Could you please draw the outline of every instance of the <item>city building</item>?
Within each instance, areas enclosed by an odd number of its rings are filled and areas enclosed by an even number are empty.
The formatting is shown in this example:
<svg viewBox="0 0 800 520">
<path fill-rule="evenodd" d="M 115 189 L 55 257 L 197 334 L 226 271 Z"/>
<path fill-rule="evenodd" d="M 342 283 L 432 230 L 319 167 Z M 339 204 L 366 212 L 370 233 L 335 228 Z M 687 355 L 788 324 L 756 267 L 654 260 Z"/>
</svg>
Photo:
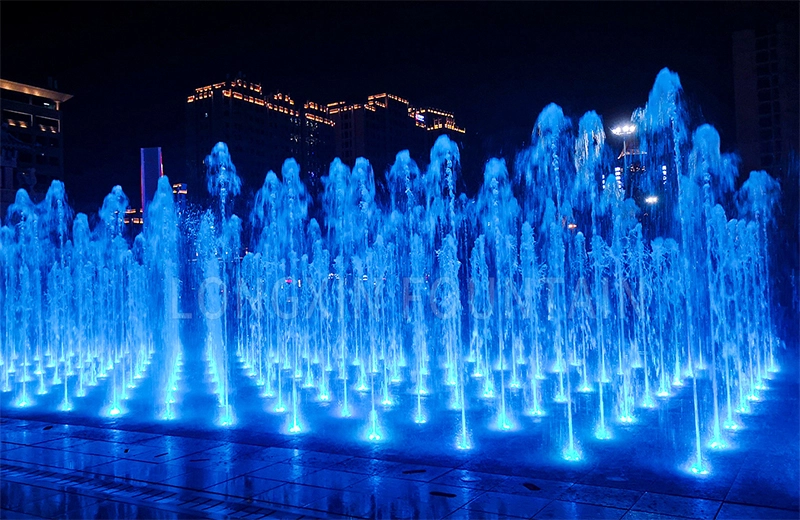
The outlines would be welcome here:
<svg viewBox="0 0 800 520">
<path fill-rule="evenodd" d="M 733 38 L 734 85 L 737 142 L 744 175 L 754 170 L 765 170 L 779 179 L 786 174 L 791 150 L 798 152 L 800 121 L 798 117 L 800 98 L 798 90 L 798 46 L 797 25 L 791 25 L 787 22 L 780 22 L 771 27 L 735 32 Z"/>
<path fill-rule="evenodd" d="M 279 174 L 285 158 L 295 158 L 301 166 L 301 176 L 312 195 L 322 190 L 321 177 L 328 174 L 329 165 L 336 156 L 352 167 L 357 157 L 367 157 L 379 178 L 390 167 L 399 151 L 408 149 L 414 159 L 424 165 L 429 159 L 430 149 L 438 136 L 444 133 L 459 141 L 466 131 L 457 125 L 453 113 L 429 107 L 418 108 L 398 96 L 386 93 L 369 96 L 365 103 L 349 104 L 342 101 L 325 105 L 311 101 L 300 104 L 284 92 L 265 93 L 261 84 L 238 78 L 198 88 L 187 99 L 187 125 L 188 185 L 205 186 L 205 159 L 214 144 L 220 141 L 227 143 L 245 191 L 254 191 L 260 188 L 267 172 L 271 170 Z M 205 189 L 191 190 L 194 196 L 203 196 Z"/>
<path fill-rule="evenodd" d="M 329 166 L 334 157 L 334 122 L 331 118 L 327 106 L 308 101 L 303 105 L 303 114 L 301 120 L 301 152 L 299 161 L 307 187 L 313 194 L 322 189 L 321 177 L 327 175 Z"/>
<path fill-rule="evenodd" d="M 20 172 L 20 178 L 17 178 L 18 166 L 18 158 L 21 153 L 33 154 L 33 149 L 32 145 L 26 144 L 21 141 L 12 135 L 6 130 L 7 126 L 3 125 L 0 129 L 0 143 L 2 143 L 2 152 L 0 156 L 0 224 L 6 216 L 8 206 L 14 202 L 16 189 L 15 186 L 19 184 L 23 187 L 30 188 L 30 181 L 35 179 L 25 171 Z"/>
<path fill-rule="evenodd" d="M 187 207 L 187 199 L 188 189 L 186 183 L 174 183 L 172 186 L 175 208 L 179 217 L 181 217 Z M 141 231 L 144 221 L 144 215 L 145 211 L 141 208 L 130 207 L 126 211 L 124 217 L 124 223 L 130 225 L 135 234 Z M 142 187 L 144 188 L 144 183 Z"/>
<path fill-rule="evenodd" d="M 64 162 L 61 105 L 73 96 L 52 90 L 0 79 L 0 102 L 2 102 L 2 174 L 0 174 L 0 215 L 4 217 L 8 206 L 14 201 L 16 191 L 21 188 L 27 189 L 34 201 L 41 199 L 54 179 L 64 180 Z"/>
<path fill-rule="evenodd" d="M 453 113 L 433 108 L 416 108 L 403 98 L 386 93 L 369 96 L 365 104 L 347 104 L 343 101 L 328 104 L 329 113 L 335 124 L 334 128 L 336 148 L 336 155 L 346 164 L 353 166 L 357 157 L 365 157 L 370 161 L 377 176 L 381 176 L 393 163 L 398 152 L 408 148 L 412 158 L 422 164 L 428 163 L 430 150 L 438 136 L 445 134 L 459 142 L 466 131 L 456 124 Z"/>
<path fill-rule="evenodd" d="M 159 178 L 164 175 L 161 147 L 140 148 L 140 191 L 141 203 L 137 208 L 133 202 L 133 206 L 127 209 L 125 213 L 124 220 L 125 224 L 131 225 L 135 234 L 141 231 L 148 205 L 152 200 L 157 190 Z M 173 194 L 176 190 L 173 186 Z"/>
<path fill-rule="evenodd" d="M 177 210 L 179 216 L 181 216 L 187 207 L 188 186 L 187 183 L 174 183 L 172 186 L 175 206 Z"/>
<path fill-rule="evenodd" d="M 131 208 L 129 207 L 126 211 L 123 219 L 125 224 L 130 226 L 134 233 L 134 234 L 138 234 L 141 230 L 144 222 L 143 216 L 143 212 L 141 208 Z"/>
<path fill-rule="evenodd" d="M 330 118 L 326 106 L 310 101 L 299 106 L 290 95 L 280 92 L 264 93 L 261 84 L 238 78 L 198 88 L 187 99 L 187 151 L 189 167 L 188 183 L 193 195 L 202 196 L 205 192 L 205 159 L 216 142 L 222 141 L 228 144 L 232 159 L 243 182 L 243 191 L 255 191 L 261 187 L 267 172 L 271 170 L 280 175 L 282 164 L 286 158 L 295 158 L 301 166 L 301 175 L 308 184 L 315 185 L 320 177 L 327 173 L 327 168 L 333 158 L 333 122 Z"/>
<path fill-rule="evenodd" d="M 129 225 L 134 235 L 141 232 L 144 222 L 144 215 L 145 211 L 141 208 L 129 207 L 125 212 L 124 219 L 124 223 Z M 187 183 L 173 183 L 172 190 L 176 211 L 180 219 L 187 206 Z"/>
</svg>

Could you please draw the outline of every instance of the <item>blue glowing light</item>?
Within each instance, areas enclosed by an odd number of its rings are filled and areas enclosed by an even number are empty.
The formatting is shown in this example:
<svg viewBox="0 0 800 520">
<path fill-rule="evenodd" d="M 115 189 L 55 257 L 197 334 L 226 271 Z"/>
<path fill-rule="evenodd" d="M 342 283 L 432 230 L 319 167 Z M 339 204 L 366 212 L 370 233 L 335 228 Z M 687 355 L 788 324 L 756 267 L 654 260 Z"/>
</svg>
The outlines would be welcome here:
<svg viewBox="0 0 800 520">
<path fill-rule="evenodd" d="M 572 462 L 580 461 L 582 457 L 579 451 L 575 447 L 571 448 L 567 447 L 562 453 L 562 457 L 566 460 Z"/>
<path fill-rule="evenodd" d="M 124 226 L 130 203 L 120 186 L 111 190 L 96 218 L 70 212 L 63 182 L 53 181 L 43 201 L 37 204 L 21 189 L 0 232 L 1 314 L 7 322 L 0 345 L 0 378 L 5 406 L 73 409 L 74 399 L 92 394 L 77 407 L 107 417 L 147 414 L 147 418 L 196 420 L 228 428 L 238 423 L 259 424 L 254 409 L 284 434 L 318 433 L 318 416 L 352 425 L 361 441 L 392 442 L 408 433 L 422 436 L 440 428 L 448 449 L 468 450 L 484 442 L 485 430 L 533 436 L 552 431 L 562 432 L 547 450 L 572 463 L 582 459 L 583 436 L 611 442 L 653 422 L 693 444 L 691 474 L 708 475 L 707 450 L 735 449 L 755 402 L 778 397 L 782 342 L 772 318 L 769 230 L 778 204 L 779 184 L 764 172 L 753 172 L 740 183 L 736 158 L 723 153 L 719 134 L 707 124 L 691 130 L 678 77 L 666 69 L 660 72 L 646 105 L 620 126 L 620 134 L 647 136 L 634 146 L 651 147 L 620 156 L 597 112 L 571 119 L 555 103 L 545 107 L 533 125 L 529 146 L 515 160 L 513 172 L 501 158 L 487 161 L 477 194 L 457 193 L 463 183 L 459 144 L 440 135 L 421 168 L 407 151 L 398 154 L 392 167 L 377 172 L 364 157 L 349 165 L 337 159 L 322 176 L 318 196 L 309 194 L 300 163 L 288 158 L 279 172 L 267 172 L 252 200 L 237 199 L 244 187 L 225 143 L 216 144 L 205 161 L 210 207 L 190 215 L 178 211 L 169 179 L 161 177 L 135 240 Z M 626 178 L 633 157 L 648 159 L 635 180 Z M 425 121 L 425 114 L 413 110 L 411 123 Z M 196 316 L 188 327 L 177 316 Z M 192 408 L 202 393 L 209 403 Z"/>
</svg>

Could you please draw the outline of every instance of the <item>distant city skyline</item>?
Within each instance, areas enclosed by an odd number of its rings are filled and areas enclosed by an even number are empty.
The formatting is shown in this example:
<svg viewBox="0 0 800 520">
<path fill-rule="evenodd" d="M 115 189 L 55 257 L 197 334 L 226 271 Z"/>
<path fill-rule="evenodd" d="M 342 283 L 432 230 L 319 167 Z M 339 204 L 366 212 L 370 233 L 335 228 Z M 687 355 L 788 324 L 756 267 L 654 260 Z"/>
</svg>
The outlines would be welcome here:
<svg viewBox="0 0 800 520">
<path fill-rule="evenodd" d="M 798 5 L 790 2 L 622 3 L 419 3 L 193 4 L 87 3 L 34 5 L 20 2 L 4 5 L 0 38 L 4 79 L 45 86 L 49 76 L 59 80 L 59 90 L 74 96 L 63 113 L 66 182 L 71 199 L 80 209 L 95 211 L 113 185 L 120 184 L 131 197 L 138 189 L 139 150 L 148 147 L 162 147 L 165 173 L 178 182 L 185 172 L 183 119 L 187 91 L 240 71 L 271 89 L 285 91 L 297 99 L 356 102 L 378 92 L 391 92 L 425 106 L 438 106 L 454 112 L 467 131 L 463 176 L 472 190 L 482 179 L 482 165 L 491 155 L 512 159 L 527 141 L 538 113 L 550 102 L 558 103 L 575 122 L 586 110 L 597 110 L 608 127 L 628 118 L 635 107 L 644 105 L 657 72 L 665 66 L 678 73 L 697 122 L 706 121 L 719 128 L 724 151 L 737 151 L 731 42 L 733 31 L 798 18 Z M 109 20 L 86 28 L 88 20 Z"/>
</svg>

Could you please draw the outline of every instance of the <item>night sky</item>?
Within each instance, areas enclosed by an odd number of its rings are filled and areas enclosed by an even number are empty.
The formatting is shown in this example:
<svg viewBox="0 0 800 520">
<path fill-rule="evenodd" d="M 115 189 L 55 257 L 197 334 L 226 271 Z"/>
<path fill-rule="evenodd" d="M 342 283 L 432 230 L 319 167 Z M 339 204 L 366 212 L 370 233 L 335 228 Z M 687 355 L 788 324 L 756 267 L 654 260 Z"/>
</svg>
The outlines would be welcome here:
<svg viewBox="0 0 800 520">
<path fill-rule="evenodd" d="M 489 153 L 511 158 L 528 138 L 537 115 L 548 102 L 556 102 L 576 121 L 586 110 L 597 110 L 608 124 L 628 117 L 634 108 L 644 104 L 657 72 L 665 66 L 679 73 L 688 98 L 703 119 L 719 127 L 724 150 L 735 150 L 731 32 L 782 19 L 798 21 L 798 3 L 790 2 L 456 3 L 208 3 L 198 2 L 142 3 L 75 3 L 3 2 L 0 38 L 2 78 L 46 87 L 48 76 L 58 80 L 58 90 L 75 96 L 63 106 L 67 190 L 78 209 L 95 211 L 112 186 L 119 183 L 134 198 L 138 191 L 139 147 L 162 146 L 166 173 L 177 182 L 185 171 L 184 134 L 185 99 L 194 89 L 242 72 L 269 91 L 281 89 L 299 100 L 362 102 L 370 94 L 388 91 L 420 104 L 454 111 L 459 124 L 468 129 L 476 170 Z M 479 178 L 480 171 L 465 171 L 465 177 Z"/>
</svg>

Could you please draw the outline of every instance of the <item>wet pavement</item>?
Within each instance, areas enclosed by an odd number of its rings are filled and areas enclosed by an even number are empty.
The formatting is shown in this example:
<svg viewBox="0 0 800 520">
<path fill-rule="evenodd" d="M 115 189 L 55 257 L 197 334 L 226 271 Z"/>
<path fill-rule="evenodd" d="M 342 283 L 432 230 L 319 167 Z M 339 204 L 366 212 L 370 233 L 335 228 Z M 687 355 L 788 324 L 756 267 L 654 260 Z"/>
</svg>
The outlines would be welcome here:
<svg viewBox="0 0 800 520">
<path fill-rule="evenodd" d="M 284 434 L 263 419 L 270 416 L 256 410 L 242 410 L 237 428 L 217 428 L 205 421 L 156 422 L 139 412 L 112 419 L 76 413 L 68 414 L 2 406 L 0 416 L 0 518 L 356 518 L 437 518 L 460 519 L 514 518 L 663 520 L 668 519 L 800 519 L 800 408 L 797 370 L 786 370 L 776 378 L 738 431 L 726 435 L 732 444 L 723 451 L 705 450 L 711 474 L 700 478 L 678 465 L 693 449 L 685 434 L 672 439 L 664 423 L 693 431 L 692 401 L 684 392 L 656 411 L 642 412 L 640 423 L 626 427 L 616 425 L 613 441 L 594 441 L 583 431 L 583 461 L 567 463 L 547 451 L 549 430 L 559 430 L 543 421 L 521 430 L 476 437 L 477 448 L 466 451 L 453 449 L 432 424 L 417 430 L 410 426 L 394 430 L 394 439 L 378 446 L 365 442 L 336 422 L 315 416 L 316 431 L 297 436 Z M 206 410 L 211 398 L 200 392 L 186 396 L 187 409 Z M 242 389 L 239 404 L 254 401 Z"/>
<path fill-rule="evenodd" d="M 208 438 L 4 417 L 0 453 L 0 504 L 3 518 L 342 518 L 579 518 L 652 520 L 674 518 L 713 519 L 757 518 L 770 519 L 798 518 L 797 490 L 780 488 L 787 480 L 775 471 L 775 460 L 797 463 L 778 448 L 767 446 L 750 451 L 734 476 L 713 485 L 685 486 L 599 465 L 574 472 L 566 481 L 535 470 L 508 472 L 477 457 L 456 464 L 434 459 L 425 464 L 295 448 L 284 436 L 260 437 L 261 445 Z M 479 466 L 489 471 L 472 469 Z"/>
</svg>

